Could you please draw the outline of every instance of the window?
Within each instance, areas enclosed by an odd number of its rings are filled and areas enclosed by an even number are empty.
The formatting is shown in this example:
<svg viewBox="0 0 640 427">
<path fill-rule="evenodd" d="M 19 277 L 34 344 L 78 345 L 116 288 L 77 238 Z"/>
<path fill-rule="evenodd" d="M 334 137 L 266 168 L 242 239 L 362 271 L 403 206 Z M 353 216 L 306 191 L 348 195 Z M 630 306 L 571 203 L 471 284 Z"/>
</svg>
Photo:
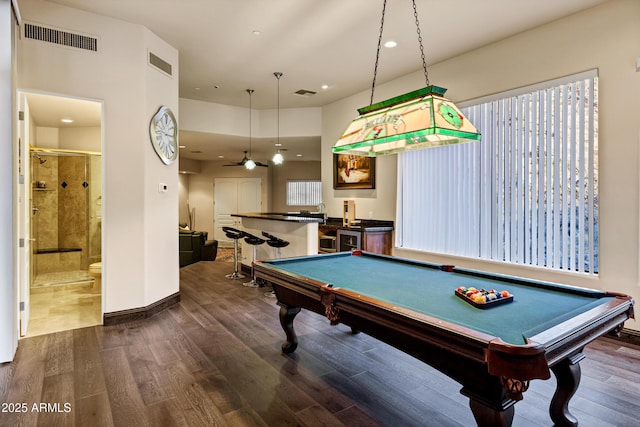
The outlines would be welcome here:
<svg viewBox="0 0 640 427">
<path fill-rule="evenodd" d="M 397 243 L 400 247 L 571 271 L 596 274 L 598 270 L 598 171 L 597 122 L 598 95 L 596 71 L 592 71 L 462 105 L 464 114 L 476 125 L 482 134 L 482 140 L 478 142 L 403 153 L 399 157 L 398 224 Z"/>
<path fill-rule="evenodd" d="M 322 188 L 321 181 L 287 181 L 286 193 L 287 205 L 290 206 L 312 206 L 319 205 L 322 201 Z"/>
</svg>

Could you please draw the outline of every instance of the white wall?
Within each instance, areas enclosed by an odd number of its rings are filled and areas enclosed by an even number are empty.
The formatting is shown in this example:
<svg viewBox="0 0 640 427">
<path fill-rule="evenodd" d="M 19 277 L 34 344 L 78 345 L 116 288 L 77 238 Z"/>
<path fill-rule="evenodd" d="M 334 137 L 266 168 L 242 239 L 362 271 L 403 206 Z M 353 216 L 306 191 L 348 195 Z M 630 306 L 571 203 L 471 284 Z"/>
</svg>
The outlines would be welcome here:
<svg viewBox="0 0 640 427">
<path fill-rule="evenodd" d="M 60 143 L 59 140 L 59 128 L 51 127 L 42 127 L 32 126 L 35 130 L 34 137 L 32 143 L 33 146 L 44 148 L 59 148 Z"/>
<path fill-rule="evenodd" d="M 60 128 L 35 126 L 35 137 L 31 142 L 32 146 L 40 148 L 65 149 L 70 150 L 89 151 L 100 152 L 102 148 L 102 131 L 100 127 L 88 127 Z"/>
<path fill-rule="evenodd" d="M 171 64 L 173 68 L 172 77 L 148 65 L 144 66 L 146 89 L 144 96 L 146 121 L 140 122 L 142 133 L 140 140 L 145 151 L 143 158 L 145 163 L 144 172 L 144 229 L 145 245 L 144 249 L 145 261 L 144 281 L 145 285 L 145 305 L 148 305 L 179 291 L 179 259 L 178 238 L 176 230 L 178 222 L 178 194 L 179 190 L 178 173 L 178 160 L 166 166 L 152 148 L 149 138 L 149 121 L 157 112 L 161 105 L 165 105 L 172 109 L 180 127 L 180 120 L 178 94 L 178 72 L 179 66 L 178 51 L 144 27 L 144 53 L 151 51 Z M 159 184 L 167 184 L 168 192 L 159 192 Z"/>
<path fill-rule="evenodd" d="M 15 309 L 17 305 L 17 289 L 15 285 L 18 276 L 14 272 L 14 261 L 16 254 L 14 250 L 15 237 L 13 220 L 15 212 L 14 188 L 17 181 L 14 175 L 14 143 L 16 133 L 14 111 L 15 80 L 14 35 L 15 25 L 10 0 L 0 0 L 0 326 L 0 363 L 11 361 L 17 347 L 18 331 L 17 317 Z"/>
<path fill-rule="evenodd" d="M 394 254 L 481 269 L 626 293 L 640 300 L 638 273 L 640 266 L 639 236 L 640 152 L 640 74 L 634 66 L 640 54 L 640 3 L 636 0 L 615 0 L 429 67 L 430 83 L 448 88 L 447 97 L 454 101 L 462 101 L 596 68 L 599 74 L 600 263 L 600 271 L 597 277 L 513 266 L 470 259 L 430 255 L 395 248 Z M 323 107 L 322 152 L 322 170 L 324 194 L 330 214 L 335 216 L 341 208 L 344 193 L 331 190 L 331 147 L 354 115 L 356 108 L 368 105 L 368 91 Z M 376 216 L 393 219 L 395 215 L 396 156 L 386 156 L 377 165 L 377 191 L 354 193 L 358 215 L 370 207 Z M 424 86 L 423 73 L 418 72 L 376 88 L 377 102 Z M 626 328 L 640 330 L 636 322 L 628 321 Z"/>
<path fill-rule="evenodd" d="M 100 127 L 84 127 L 64 128 L 59 128 L 59 136 L 60 144 L 64 146 L 66 149 L 82 151 L 86 151 L 101 152 L 102 132 Z"/>
<path fill-rule="evenodd" d="M 20 44 L 19 89 L 29 90 L 104 101 L 103 152 L 103 304 L 106 313 L 146 306 L 179 290 L 178 254 L 176 229 L 178 192 L 177 163 L 167 167 L 160 162 L 149 140 L 149 123 L 152 116 L 162 104 L 170 106 L 178 118 L 177 73 L 172 79 L 147 65 L 147 53 L 149 49 L 173 65 L 174 71 L 178 71 L 178 52 L 141 26 L 38 0 L 20 0 L 23 20 L 99 37 L 99 52 L 93 53 L 22 38 Z M 167 183 L 169 191 L 163 194 L 158 193 L 159 182 Z"/>
<path fill-rule="evenodd" d="M 180 129 L 185 130 L 248 137 L 249 131 L 247 124 L 248 118 L 248 108 L 230 106 L 182 98 L 180 104 L 183 120 Z M 321 129 L 321 108 L 301 108 L 297 109 L 280 109 L 280 137 L 294 137 L 319 136 Z M 277 136 L 277 110 L 254 110 L 252 112 L 252 137 L 257 138 L 265 138 Z"/>
</svg>

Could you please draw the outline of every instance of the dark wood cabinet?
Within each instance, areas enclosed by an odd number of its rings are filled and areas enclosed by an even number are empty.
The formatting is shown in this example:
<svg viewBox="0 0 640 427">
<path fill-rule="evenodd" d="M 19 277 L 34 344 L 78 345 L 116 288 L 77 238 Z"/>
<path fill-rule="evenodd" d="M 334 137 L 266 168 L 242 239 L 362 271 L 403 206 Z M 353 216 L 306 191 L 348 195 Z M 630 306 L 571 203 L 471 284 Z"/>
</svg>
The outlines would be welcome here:
<svg viewBox="0 0 640 427">
<path fill-rule="evenodd" d="M 362 220 L 360 226 L 348 227 L 342 227 L 339 222 L 330 220 L 325 224 L 319 224 L 319 231 L 320 244 L 319 251 L 321 253 L 337 251 L 339 252 L 343 251 L 362 250 L 378 254 L 391 255 L 393 244 L 393 221 Z M 325 248 L 322 242 L 328 241 L 328 239 L 334 239 L 335 249 L 331 249 Z"/>
<path fill-rule="evenodd" d="M 362 230 L 356 230 L 338 229 L 336 241 L 336 251 L 342 251 L 363 250 L 369 252 L 387 255 L 391 255 L 392 247 L 392 230 L 379 230 L 371 231 L 366 229 Z"/>
<path fill-rule="evenodd" d="M 362 247 L 364 251 L 380 254 L 391 255 L 393 243 L 392 240 L 392 230 L 385 231 L 364 231 L 362 234 Z"/>
</svg>

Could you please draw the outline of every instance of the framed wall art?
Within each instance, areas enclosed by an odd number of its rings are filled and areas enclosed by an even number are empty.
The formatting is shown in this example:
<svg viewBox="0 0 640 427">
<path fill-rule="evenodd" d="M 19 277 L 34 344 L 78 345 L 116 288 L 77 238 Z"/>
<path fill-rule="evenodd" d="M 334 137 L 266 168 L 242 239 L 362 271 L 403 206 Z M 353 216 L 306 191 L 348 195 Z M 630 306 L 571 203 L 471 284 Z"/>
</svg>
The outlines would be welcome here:
<svg viewBox="0 0 640 427">
<path fill-rule="evenodd" d="M 375 189 L 375 157 L 358 156 L 349 154 L 334 154 L 334 189 Z"/>
</svg>

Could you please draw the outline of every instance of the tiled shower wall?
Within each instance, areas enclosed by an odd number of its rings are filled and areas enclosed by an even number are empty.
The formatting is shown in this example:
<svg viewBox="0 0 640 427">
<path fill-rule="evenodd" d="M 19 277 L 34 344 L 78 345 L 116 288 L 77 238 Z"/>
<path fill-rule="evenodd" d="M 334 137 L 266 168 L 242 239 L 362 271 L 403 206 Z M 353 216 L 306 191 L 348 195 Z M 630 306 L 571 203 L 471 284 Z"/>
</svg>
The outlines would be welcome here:
<svg viewBox="0 0 640 427">
<path fill-rule="evenodd" d="M 100 156 L 60 156 L 40 154 L 40 159 L 47 159 L 43 164 L 36 157 L 32 158 L 33 191 L 32 196 L 33 207 L 38 209 L 32 214 L 32 236 L 35 240 L 34 274 L 39 274 L 66 271 L 87 270 L 89 263 L 99 261 L 100 255 L 100 214 L 101 210 L 100 185 Z M 48 253 L 37 253 L 37 251 L 59 249 Z"/>
</svg>

